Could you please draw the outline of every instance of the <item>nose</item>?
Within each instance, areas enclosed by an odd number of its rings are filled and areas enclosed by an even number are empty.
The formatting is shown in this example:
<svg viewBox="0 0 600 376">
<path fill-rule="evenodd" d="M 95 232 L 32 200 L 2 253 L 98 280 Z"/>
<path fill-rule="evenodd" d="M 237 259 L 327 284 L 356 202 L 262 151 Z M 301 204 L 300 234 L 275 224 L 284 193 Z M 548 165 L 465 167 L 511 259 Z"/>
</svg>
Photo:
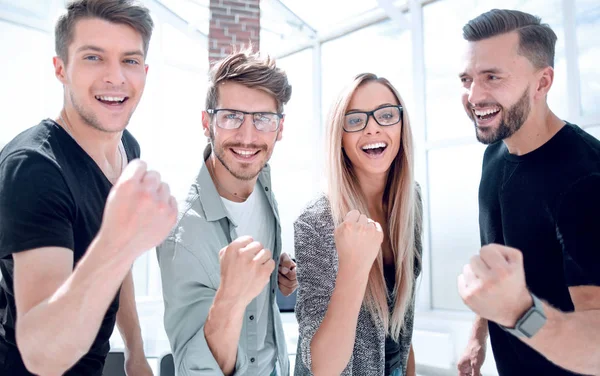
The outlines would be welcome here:
<svg viewBox="0 0 600 376">
<path fill-rule="evenodd" d="M 121 65 L 120 61 L 111 61 L 106 64 L 106 68 L 105 73 L 104 82 L 109 83 L 113 85 L 121 85 L 125 83 L 125 77 L 123 69 Z"/>
<path fill-rule="evenodd" d="M 252 144 L 256 139 L 256 132 L 258 132 L 253 124 L 252 115 L 246 114 L 245 113 L 243 122 L 237 130 L 236 136 L 236 140 L 241 143 L 246 144 Z"/>
<path fill-rule="evenodd" d="M 364 131 L 368 134 L 378 134 L 381 132 L 379 124 L 376 122 L 373 114 L 370 114 L 367 119 L 367 123 Z"/>
<path fill-rule="evenodd" d="M 474 106 L 481 103 L 485 101 L 486 92 L 483 86 L 479 83 L 474 80 L 468 88 L 466 89 L 468 94 L 467 98 L 469 103 Z"/>
</svg>

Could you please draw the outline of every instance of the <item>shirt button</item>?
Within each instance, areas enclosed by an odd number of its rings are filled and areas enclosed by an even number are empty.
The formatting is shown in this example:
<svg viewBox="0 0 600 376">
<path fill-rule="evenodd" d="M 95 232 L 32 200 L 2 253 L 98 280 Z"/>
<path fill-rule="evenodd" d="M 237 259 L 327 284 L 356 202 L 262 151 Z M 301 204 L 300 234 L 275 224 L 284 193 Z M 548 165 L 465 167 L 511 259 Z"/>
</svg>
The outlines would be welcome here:
<svg viewBox="0 0 600 376">
<path fill-rule="evenodd" d="M 254 320 L 254 315 L 250 315 L 249 318 L 250 320 Z"/>
<path fill-rule="evenodd" d="M 269 191 L 269 188 L 267 187 L 265 187 L 265 191 Z"/>
<path fill-rule="evenodd" d="M 275 293 L 275 289 L 272 289 L 272 293 L 274 294 Z"/>
<path fill-rule="evenodd" d="M 255 358 L 253 357 L 250 359 L 251 363 L 254 363 L 255 362 Z"/>
</svg>

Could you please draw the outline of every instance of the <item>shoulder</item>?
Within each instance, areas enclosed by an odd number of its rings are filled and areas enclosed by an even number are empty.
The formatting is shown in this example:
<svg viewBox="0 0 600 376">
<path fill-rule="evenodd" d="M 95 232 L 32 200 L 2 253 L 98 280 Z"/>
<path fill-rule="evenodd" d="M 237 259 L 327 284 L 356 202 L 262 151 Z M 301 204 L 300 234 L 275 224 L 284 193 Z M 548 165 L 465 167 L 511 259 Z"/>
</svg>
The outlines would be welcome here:
<svg viewBox="0 0 600 376">
<path fill-rule="evenodd" d="M 321 193 L 307 204 L 304 208 L 302 212 L 296 220 L 296 223 L 301 222 L 310 225 L 317 231 L 322 228 L 328 226 L 333 225 L 333 219 L 330 202 L 325 194 Z"/>
</svg>

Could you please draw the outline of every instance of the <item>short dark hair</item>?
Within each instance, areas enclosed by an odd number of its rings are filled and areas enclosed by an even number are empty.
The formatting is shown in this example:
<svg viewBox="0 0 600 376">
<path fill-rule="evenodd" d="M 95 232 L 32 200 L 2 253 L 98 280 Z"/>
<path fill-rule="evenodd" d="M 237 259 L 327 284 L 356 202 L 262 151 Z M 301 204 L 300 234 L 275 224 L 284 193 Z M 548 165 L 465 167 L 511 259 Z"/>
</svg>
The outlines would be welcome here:
<svg viewBox="0 0 600 376">
<path fill-rule="evenodd" d="M 210 79 L 207 92 L 206 101 L 206 109 L 214 109 L 218 101 L 218 84 L 225 82 L 237 82 L 249 88 L 255 88 L 270 94 L 276 101 L 278 113 L 283 112 L 283 106 L 290 100 L 292 89 L 288 81 L 286 73 L 282 69 L 277 67 L 274 59 L 268 55 L 264 57 L 259 55 L 257 52 L 252 52 L 251 48 L 247 48 L 238 52 L 234 52 L 223 59 L 214 63 L 209 73 Z"/>
<path fill-rule="evenodd" d="M 520 39 L 518 53 L 528 59 L 537 68 L 554 67 L 555 46 L 557 39 L 556 35 L 549 25 L 541 22 L 541 18 L 527 13 L 515 10 L 497 9 L 493 9 L 469 21 L 463 28 L 463 36 L 465 40 L 472 42 L 478 41 L 514 31 L 518 33 Z"/>
<path fill-rule="evenodd" d="M 150 16 L 148 9 L 134 0 L 76 0 L 70 2 L 67 6 L 67 13 L 61 16 L 58 20 L 55 29 L 55 47 L 56 53 L 66 64 L 68 57 L 68 48 L 73 40 L 74 28 L 77 22 L 82 19 L 98 18 L 110 22 L 118 24 L 123 24 L 131 27 L 141 34 L 143 41 L 144 54 L 147 55 L 150 40 L 154 24 Z"/>
</svg>

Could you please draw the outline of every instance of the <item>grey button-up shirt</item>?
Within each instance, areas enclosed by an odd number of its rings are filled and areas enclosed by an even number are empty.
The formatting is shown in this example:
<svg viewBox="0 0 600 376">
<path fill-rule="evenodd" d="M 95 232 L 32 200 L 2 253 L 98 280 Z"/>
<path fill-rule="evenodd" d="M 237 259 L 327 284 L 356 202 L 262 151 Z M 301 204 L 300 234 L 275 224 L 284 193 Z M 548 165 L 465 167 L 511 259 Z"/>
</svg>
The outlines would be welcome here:
<svg viewBox="0 0 600 376">
<path fill-rule="evenodd" d="M 207 168 L 204 162 L 196 179 L 192 185 L 184 204 L 180 206 L 178 223 L 167 239 L 156 249 L 161 273 L 165 308 L 164 323 L 174 357 L 176 373 L 179 376 L 224 375 L 208 346 L 204 333 L 204 325 L 220 282 L 219 251 L 238 237 L 235 223 L 229 216 L 215 187 Z M 271 315 L 266 311 L 259 318 L 256 298 L 247 306 L 242 327 L 234 375 L 258 375 L 258 350 L 261 345 L 256 341 L 259 325 L 272 325 L 277 354 L 277 368 L 283 376 L 289 375 L 289 363 L 282 323 L 275 297 L 278 280 L 278 266 L 281 249 L 281 232 L 277 204 L 271 189 L 270 168 L 267 164 L 261 172 L 255 189 L 261 189 L 267 197 L 272 209 L 276 225 L 276 236 L 273 254 L 276 266 L 268 284 Z M 204 152 L 205 161 L 212 152 L 209 145 Z"/>
</svg>

